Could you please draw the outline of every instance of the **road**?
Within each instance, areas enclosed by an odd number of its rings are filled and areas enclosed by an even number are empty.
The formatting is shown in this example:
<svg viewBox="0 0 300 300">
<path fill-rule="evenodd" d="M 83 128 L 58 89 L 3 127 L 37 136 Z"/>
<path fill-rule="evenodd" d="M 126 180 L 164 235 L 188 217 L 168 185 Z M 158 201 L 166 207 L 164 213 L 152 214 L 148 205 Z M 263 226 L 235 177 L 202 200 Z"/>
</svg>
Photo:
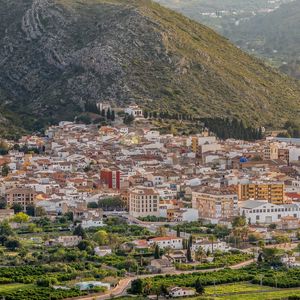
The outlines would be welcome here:
<svg viewBox="0 0 300 300">
<path fill-rule="evenodd" d="M 119 297 L 125 295 L 127 292 L 127 290 L 130 286 L 132 281 L 138 278 L 145 278 L 154 277 L 159 275 L 163 276 L 168 275 L 179 275 L 184 274 L 201 273 L 218 271 L 224 269 L 225 267 L 220 268 L 202 270 L 182 271 L 175 271 L 171 274 L 150 274 L 131 277 L 125 278 L 120 280 L 117 286 L 110 290 L 104 293 L 78 297 L 65 299 L 68 300 L 105 300 L 110 299 L 113 297 Z M 238 269 L 242 268 L 251 264 L 256 261 L 253 259 L 246 261 L 232 266 L 228 268 L 232 269 Z"/>
</svg>

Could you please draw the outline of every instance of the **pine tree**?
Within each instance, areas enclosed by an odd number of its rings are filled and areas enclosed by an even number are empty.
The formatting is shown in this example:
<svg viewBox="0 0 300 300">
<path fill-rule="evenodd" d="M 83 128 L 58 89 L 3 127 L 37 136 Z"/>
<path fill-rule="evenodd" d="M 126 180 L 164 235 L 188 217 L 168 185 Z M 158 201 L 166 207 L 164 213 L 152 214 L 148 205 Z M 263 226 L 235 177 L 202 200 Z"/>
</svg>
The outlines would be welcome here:
<svg viewBox="0 0 300 300">
<path fill-rule="evenodd" d="M 10 171 L 10 170 L 9 166 L 5 164 L 2 168 L 1 173 L 2 177 L 7 177 Z"/>
<path fill-rule="evenodd" d="M 188 247 L 192 247 L 193 241 L 193 236 L 191 235 L 189 236 Z"/>
<path fill-rule="evenodd" d="M 134 116 L 132 115 L 127 114 L 124 116 L 123 123 L 127 125 L 131 125 L 132 124 L 134 120 Z"/>
<path fill-rule="evenodd" d="M 105 117 L 106 114 L 105 109 L 102 109 L 101 114 L 102 117 Z"/>
<path fill-rule="evenodd" d="M 75 229 L 74 231 L 74 235 L 80 236 L 84 239 L 86 237 L 86 233 L 84 229 L 82 227 L 80 223 Z"/>
<path fill-rule="evenodd" d="M 131 285 L 130 292 L 134 294 L 142 294 L 144 290 L 144 285 L 142 280 L 141 279 L 137 279 L 133 281 Z"/>
</svg>

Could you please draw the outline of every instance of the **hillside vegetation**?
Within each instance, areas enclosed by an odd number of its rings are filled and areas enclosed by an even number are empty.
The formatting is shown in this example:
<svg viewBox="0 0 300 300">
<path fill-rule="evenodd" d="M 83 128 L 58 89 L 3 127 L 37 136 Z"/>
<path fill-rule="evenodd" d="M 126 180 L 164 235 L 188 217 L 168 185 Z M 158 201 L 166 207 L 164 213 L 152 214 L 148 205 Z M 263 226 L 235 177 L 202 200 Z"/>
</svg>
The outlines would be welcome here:
<svg viewBox="0 0 300 300">
<path fill-rule="evenodd" d="M 153 2 L 146 0 L 29 0 L 25 1 L 13 0 L 0 0 L 0 90 L 0 103 L 5 110 L 16 114 L 22 127 L 32 130 L 63 119 L 72 119 L 84 110 L 84 103 L 90 101 L 110 101 L 116 105 L 124 106 L 133 102 L 152 109 L 184 112 L 205 117 L 235 117 L 253 125 L 263 124 L 282 125 L 287 119 L 295 119 L 299 118 L 300 96 L 300 87 L 298 83 L 267 66 L 261 61 L 247 55 L 210 29 Z"/>
</svg>

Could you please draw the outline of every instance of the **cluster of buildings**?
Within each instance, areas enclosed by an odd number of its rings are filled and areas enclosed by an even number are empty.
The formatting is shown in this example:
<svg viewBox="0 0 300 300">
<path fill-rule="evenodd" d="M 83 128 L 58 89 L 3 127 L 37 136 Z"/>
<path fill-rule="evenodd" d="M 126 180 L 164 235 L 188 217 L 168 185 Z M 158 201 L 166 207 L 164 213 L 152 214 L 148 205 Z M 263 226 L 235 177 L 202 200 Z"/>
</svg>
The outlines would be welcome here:
<svg viewBox="0 0 300 300">
<path fill-rule="evenodd" d="M 235 216 L 244 215 L 251 224 L 265 224 L 276 223 L 283 228 L 299 226 L 300 207 L 300 141 L 271 138 L 254 142 L 235 140 L 221 141 L 207 131 L 195 136 L 175 136 L 171 134 L 161 134 L 146 122 L 137 127 L 128 127 L 124 125 L 116 125 L 115 127 L 78 124 L 70 122 L 62 122 L 57 126 L 50 126 L 44 137 L 28 136 L 22 138 L 7 155 L 0 156 L 0 172 L 4 167 L 9 169 L 7 176 L 0 176 L 0 197 L 4 198 L 9 208 L 16 204 L 20 204 L 24 210 L 33 205 L 36 207 L 36 214 L 44 214 L 54 216 L 72 211 L 76 219 L 81 221 L 86 228 L 101 226 L 103 211 L 89 205 L 110 198 L 120 198 L 123 204 L 121 209 L 127 211 L 131 218 L 136 219 L 155 217 L 171 222 L 195 221 L 202 218 L 208 222 L 229 224 Z M 138 108 L 132 107 L 130 113 L 141 114 Z M 25 152 L 19 151 L 25 146 L 29 150 Z M 1 218 L 5 218 L 5 214 L 0 212 Z"/>
</svg>

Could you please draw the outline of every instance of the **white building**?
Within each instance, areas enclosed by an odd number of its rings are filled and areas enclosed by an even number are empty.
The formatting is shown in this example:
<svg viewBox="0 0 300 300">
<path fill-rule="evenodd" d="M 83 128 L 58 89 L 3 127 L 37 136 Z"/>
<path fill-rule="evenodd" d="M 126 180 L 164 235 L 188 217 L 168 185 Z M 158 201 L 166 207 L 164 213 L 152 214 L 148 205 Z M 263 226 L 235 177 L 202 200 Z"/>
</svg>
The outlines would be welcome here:
<svg viewBox="0 0 300 300">
<path fill-rule="evenodd" d="M 195 290 L 191 288 L 181 287 L 174 287 L 169 290 L 169 294 L 170 296 L 175 298 L 180 297 L 194 296 L 196 294 Z"/>
<path fill-rule="evenodd" d="M 130 114 L 128 115 L 132 115 L 136 118 L 142 118 L 143 116 L 143 110 L 136 105 L 132 105 L 125 109 L 125 113 Z"/>
<path fill-rule="evenodd" d="M 159 140 L 160 136 L 160 132 L 155 130 L 152 130 L 148 131 L 148 132 L 144 134 L 144 138 L 148 140 L 149 141 L 150 141 L 154 142 Z"/>
<path fill-rule="evenodd" d="M 173 237 L 168 236 L 164 237 L 158 237 L 150 239 L 148 243 L 150 245 L 158 245 L 160 249 L 170 248 L 173 249 L 179 250 L 183 249 L 183 239 L 179 237 Z"/>
<path fill-rule="evenodd" d="M 96 247 L 94 248 L 95 254 L 101 257 L 112 254 L 112 249 L 108 247 L 104 246 L 102 247 Z"/>
<path fill-rule="evenodd" d="M 103 221 L 102 219 L 95 220 L 91 219 L 87 219 L 89 220 L 83 220 L 81 224 L 82 228 L 86 229 L 87 228 L 100 227 L 104 226 Z"/>
<path fill-rule="evenodd" d="M 279 221 L 283 217 L 292 216 L 290 217 L 300 218 L 300 208 L 299 204 L 288 204 L 278 205 L 270 203 L 267 201 L 259 200 L 261 201 L 255 200 L 249 200 L 247 201 L 243 201 L 239 202 L 240 215 L 244 215 L 248 221 L 249 219 L 252 224 L 261 223 L 270 224 Z"/>
<path fill-rule="evenodd" d="M 216 241 L 213 243 L 207 240 L 202 240 L 198 241 L 195 241 L 197 242 L 192 245 L 191 249 L 196 252 L 199 248 L 202 248 L 206 253 L 208 250 L 212 253 L 214 251 L 219 250 L 217 251 L 227 252 L 231 250 L 231 248 L 226 242 L 220 241 Z"/>
<path fill-rule="evenodd" d="M 290 148 L 289 151 L 289 162 L 293 162 L 298 161 L 300 160 L 300 148 L 292 147 L 294 148 Z"/>
<path fill-rule="evenodd" d="M 169 221 L 174 222 L 191 222 L 198 221 L 199 217 L 199 214 L 198 209 L 188 208 L 182 208 L 178 209 L 172 209 L 167 211 L 167 216 Z"/>
<path fill-rule="evenodd" d="M 94 288 L 95 287 L 103 287 L 108 290 L 112 287 L 110 285 L 109 283 L 105 283 L 97 281 L 90 281 L 86 282 L 80 282 L 75 285 L 77 287 L 82 291 L 83 290 L 89 290 Z"/>
</svg>

